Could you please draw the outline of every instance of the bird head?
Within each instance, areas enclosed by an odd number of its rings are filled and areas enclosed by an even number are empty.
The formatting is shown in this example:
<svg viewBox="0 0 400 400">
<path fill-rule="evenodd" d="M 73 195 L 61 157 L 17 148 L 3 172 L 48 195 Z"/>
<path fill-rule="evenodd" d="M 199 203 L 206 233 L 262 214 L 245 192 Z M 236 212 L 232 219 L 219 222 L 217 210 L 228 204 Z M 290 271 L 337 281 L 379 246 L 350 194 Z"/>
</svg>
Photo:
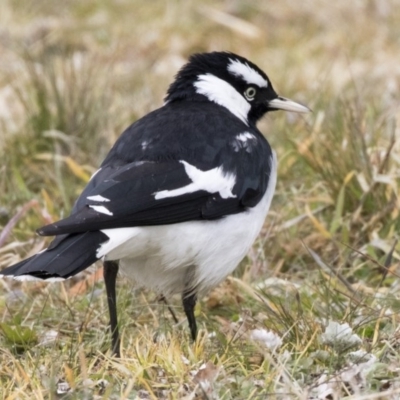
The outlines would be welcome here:
<svg viewBox="0 0 400 400">
<path fill-rule="evenodd" d="M 247 124 L 256 123 L 266 112 L 280 110 L 302 113 L 309 112 L 308 108 L 298 103 L 280 96 L 275 91 L 267 75 L 258 67 L 247 59 L 232 53 L 224 52 L 212 52 L 195 54 L 191 56 L 188 63 L 181 68 L 169 88 L 165 99 L 166 103 L 177 101 L 187 100 L 192 101 L 211 101 L 226 108 Z"/>
</svg>

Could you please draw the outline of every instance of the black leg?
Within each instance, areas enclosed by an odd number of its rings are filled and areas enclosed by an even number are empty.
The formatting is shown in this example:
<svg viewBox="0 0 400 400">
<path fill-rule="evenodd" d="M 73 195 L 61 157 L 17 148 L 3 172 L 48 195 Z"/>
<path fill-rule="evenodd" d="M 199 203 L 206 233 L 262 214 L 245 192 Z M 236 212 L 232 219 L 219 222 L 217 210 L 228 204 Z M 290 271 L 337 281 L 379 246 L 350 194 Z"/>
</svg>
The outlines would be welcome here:
<svg viewBox="0 0 400 400">
<path fill-rule="evenodd" d="M 120 356 L 120 340 L 119 336 L 117 315 L 116 294 L 116 279 L 119 267 L 118 262 L 114 261 L 104 261 L 104 270 L 103 274 L 106 288 L 107 298 L 109 311 L 110 321 L 110 328 L 112 340 L 112 354 L 119 358 Z"/>
<path fill-rule="evenodd" d="M 163 302 L 167 307 L 176 325 L 179 321 L 174 311 L 171 307 L 168 302 L 164 296 L 165 295 L 160 295 L 158 299 L 159 302 Z"/>
<path fill-rule="evenodd" d="M 188 320 L 190 330 L 193 341 L 196 341 L 197 333 L 197 329 L 196 320 L 195 318 L 194 311 L 197 299 L 196 294 L 195 294 L 191 292 L 189 293 L 183 293 L 182 298 L 183 307 Z"/>
</svg>

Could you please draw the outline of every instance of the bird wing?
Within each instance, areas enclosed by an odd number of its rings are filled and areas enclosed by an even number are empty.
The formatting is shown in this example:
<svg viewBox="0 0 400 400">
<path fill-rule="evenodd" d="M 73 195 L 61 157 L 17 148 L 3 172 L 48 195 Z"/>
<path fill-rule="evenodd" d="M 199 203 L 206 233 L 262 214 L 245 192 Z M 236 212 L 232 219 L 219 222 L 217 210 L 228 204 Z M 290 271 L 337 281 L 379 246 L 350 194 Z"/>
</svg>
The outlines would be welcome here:
<svg viewBox="0 0 400 400">
<path fill-rule="evenodd" d="M 260 191 L 265 191 L 264 187 L 255 187 L 260 180 L 239 179 L 234 172 L 225 172 L 221 165 L 207 170 L 203 170 L 185 161 L 170 160 L 161 162 L 149 161 L 133 162 L 119 167 L 105 166 L 96 174 L 78 199 L 71 216 L 37 230 L 40 235 L 55 235 L 124 227 L 170 224 L 193 220 L 209 220 L 244 211 L 247 206 L 251 206 L 254 199 L 262 194 Z"/>
<path fill-rule="evenodd" d="M 241 133 L 249 128 L 238 119 L 232 118 L 228 110 L 208 103 L 176 102 L 167 105 L 146 115 L 127 128 L 114 145 L 103 162 L 100 169 L 92 178 L 76 202 L 70 216 L 38 230 L 40 235 L 56 235 L 125 227 L 171 224 L 193 220 L 210 220 L 241 212 L 256 205 L 264 194 L 268 185 L 271 166 L 271 150 L 267 141 L 253 129 L 249 140 L 244 142 Z"/>
</svg>

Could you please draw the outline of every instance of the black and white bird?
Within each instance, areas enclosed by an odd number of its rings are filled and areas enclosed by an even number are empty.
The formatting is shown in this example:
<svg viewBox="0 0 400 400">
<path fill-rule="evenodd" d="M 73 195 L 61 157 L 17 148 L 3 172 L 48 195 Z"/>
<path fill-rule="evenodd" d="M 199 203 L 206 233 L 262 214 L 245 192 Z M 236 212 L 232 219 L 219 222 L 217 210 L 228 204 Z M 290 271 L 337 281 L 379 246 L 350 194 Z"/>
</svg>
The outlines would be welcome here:
<svg viewBox="0 0 400 400">
<path fill-rule="evenodd" d="M 105 285 L 108 299 L 113 354 L 119 355 L 120 346 L 117 322 L 116 297 L 116 277 L 119 270 L 139 284 L 152 289 L 166 297 L 180 293 L 192 336 L 195 341 L 197 331 L 194 309 L 197 299 L 226 278 L 244 257 L 259 233 L 270 206 L 275 188 L 277 172 L 276 157 L 268 142 L 256 126 L 257 121 L 269 111 L 282 110 L 304 113 L 310 109 L 276 94 L 266 73 L 245 58 L 229 52 L 212 52 L 192 55 L 188 63 L 184 65 L 169 88 L 163 106 L 138 120 L 124 131 L 77 200 L 69 217 L 39 229 L 38 233 L 43 236 L 55 236 L 49 247 L 35 255 L 3 270 L 0 274 L 20 280 L 40 279 L 50 281 L 64 280 L 84 270 L 98 260 L 103 260 Z"/>
</svg>

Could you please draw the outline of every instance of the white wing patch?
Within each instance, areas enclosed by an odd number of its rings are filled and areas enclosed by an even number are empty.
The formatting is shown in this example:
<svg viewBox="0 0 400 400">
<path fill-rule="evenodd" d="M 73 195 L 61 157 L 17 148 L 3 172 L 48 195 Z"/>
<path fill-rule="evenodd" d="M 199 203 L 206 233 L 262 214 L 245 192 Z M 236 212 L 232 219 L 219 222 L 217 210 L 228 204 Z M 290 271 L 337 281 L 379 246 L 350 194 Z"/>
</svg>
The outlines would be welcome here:
<svg viewBox="0 0 400 400">
<path fill-rule="evenodd" d="M 96 211 L 96 212 L 112 216 L 114 214 L 108 210 L 105 206 L 94 205 L 90 205 L 88 206 Z"/>
<path fill-rule="evenodd" d="M 149 141 L 145 140 L 141 143 L 141 146 L 142 150 L 146 150 L 149 145 Z"/>
<path fill-rule="evenodd" d="M 230 144 L 235 152 L 238 152 L 242 150 L 246 151 L 247 153 L 251 153 L 253 150 L 257 145 L 257 137 L 251 133 L 249 132 L 244 132 L 235 136 L 230 142 Z"/>
<path fill-rule="evenodd" d="M 95 195 L 93 196 L 89 196 L 88 195 L 87 200 L 99 202 L 108 202 L 111 200 L 100 195 Z"/>
<path fill-rule="evenodd" d="M 230 60 L 227 70 L 232 74 L 241 78 L 249 84 L 254 84 L 262 88 L 269 86 L 267 80 L 262 77 L 256 70 L 251 67 L 246 63 L 245 64 L 237 60 Z"/>
<path fill-rule="evenodd" d="M 235 88 L 225 81 L 211 74 L 203 74 L 198 76 L 198 80 L 194 84 L 197 93 L 205 95 L 209 100 L 218 104 L 228 109 L 233 114 L 247 125 L 248 125 L 247 117 L 250 110 L 251 106 Z"/>
<path fill-rule="evenodd" d="M 238 140 L 245 143 L 246 142 L 250 140 L 254 140 L 257 138 L 254 135 L 248 132 L 244 132 L 236 136 L 236 140 Z"/>
<path fill-rule="evenodd" d="M 192 181 L 192 183 L 177 189 L 160 191 L 155 193 L 155 200 L 166 198 L 179 196 L 187 193 L 191 193 L 202 190 L 212 193 L 218 193 L 223 199 L 237 197 L 231 192 L 236 182 L 236 175 L 229 173 L 224 173 L 222 167 L 217 167 L 207 171 L 203 171 L 190 164 L 182 160 L 180 162 L 184 165 L 186 173 Z"/>
</svg>

